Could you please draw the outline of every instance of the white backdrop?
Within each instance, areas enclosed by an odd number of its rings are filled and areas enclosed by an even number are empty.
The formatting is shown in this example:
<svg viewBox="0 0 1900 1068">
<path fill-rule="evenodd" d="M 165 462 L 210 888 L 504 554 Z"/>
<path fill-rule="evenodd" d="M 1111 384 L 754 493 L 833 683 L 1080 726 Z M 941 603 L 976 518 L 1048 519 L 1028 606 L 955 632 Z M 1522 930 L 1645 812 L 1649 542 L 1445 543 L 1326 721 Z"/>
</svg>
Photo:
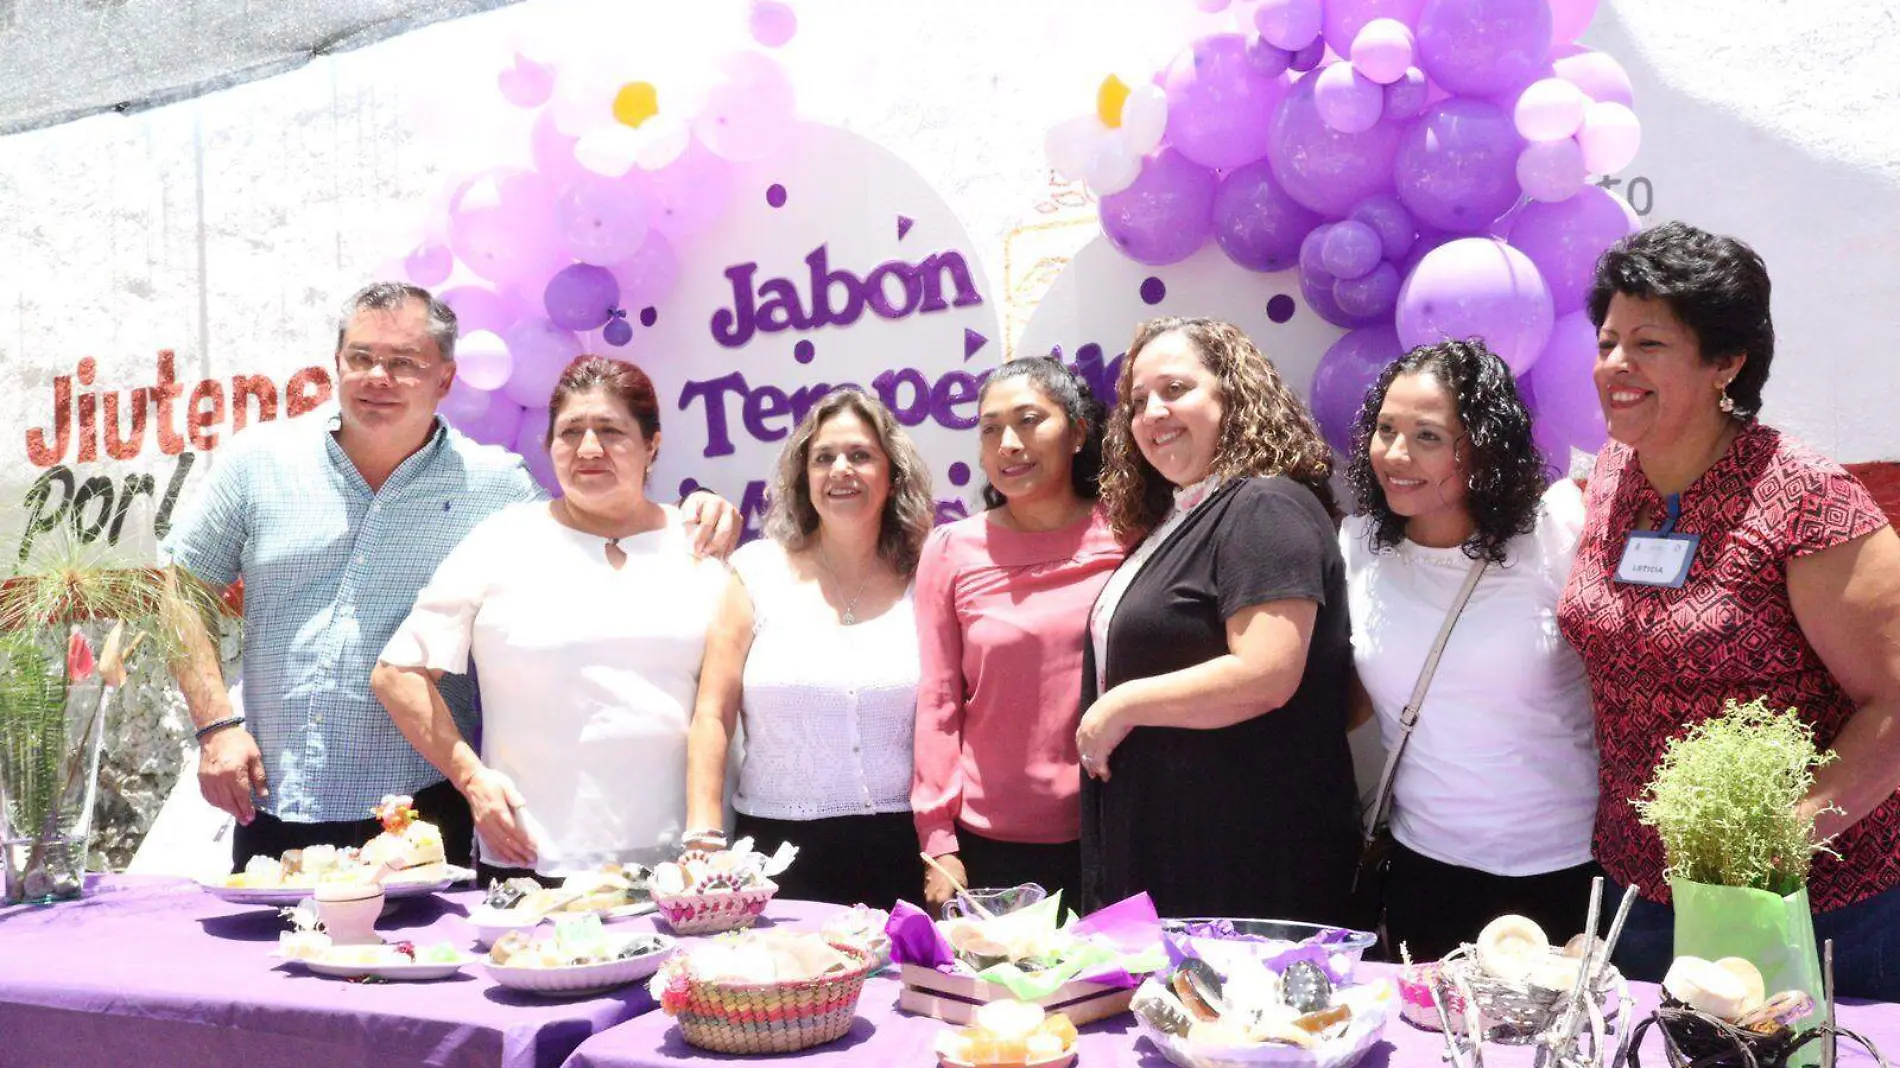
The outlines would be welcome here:
<svg viewBox="0 0 1900 1068">
<path fill-rule="evenodd" d="M 247 419 L 267 391 L 281 414 L 317 401 L 331 357 L 334 303 L 408 245 L 443 174 L 503 153 L 483 116 L 499 106 L 491 78 L 522 35 L 606 42 L 616 66 L 665 86 L 745 41 L 740 0 L 667 5 L 656 0 L 539 0 L 423 31 L 260 83 L 132 117 L 103 116 L 0 141 L 0 479 L 0 558 L 12 565 L 28 526 L 78 502 L 81 526 L 134 558 L 145 553 L 169 487 L 186 485 L 206 464 L 186 460 L 231 432 L 233 376 L 248 375 Z M 1889 411 L 1900 377 L 1891 345 L 1900 321 L 1900 131 L 1900 26 L 1886 3 L 1788 5 L 1772 0 L 1606 0 L 1584 41 L 1618 56 L 1631 71 L 1647 142 L 1617 187 L 1650 222 L 1677 217 L 1751 240 L 1774 270 L 1781 344 L 1765 415 L 1846 461 L 1894 458 L 1900 445 Z M 1147 274 L 1097 244 L 1070 261 L 1094 236 L 1092 208 L 1048 175 L 1039 146 L 1048 124 L 1087 108 L 1105 72 L 1160 63 L 1211 21 L 1185 0 L 966 0 L 956 3 L 806 0 L 799 35 L 782 53 L 809 119 L 850 131 L 836 143 L 875 158 L 870 189 L 837 188 L 823 219 L 780 213 L 788 249 L 801 257 L 838 212 L 860 211 L 863 233 L 883 232 L 899 200 L 928 225 L 926 242 L 965 254 L 984 304 L 936 317 L 929 354 L 889 353 L 890 365 L 920 367 L 928 377 L 992 364 L 1014 349 L 1099 344 L 1110 359 L 1148 308 L 1135 294 Z M 1209 253 L 1168 271 L 1163 312 L 1212 312 L 1240 318 L 1301 388 L 1333 331 L 1302 308 L 1282 326 L 1264 315 L 1271 297 L 1296 292 L 1290 278 L 1241 273 Z M 59 380 L 102 421 L 123 391 L 160 386 L 163 362 L 180 388 L 166 428 L 153 423 L 110 457 L 103 442 L 89 458 L 51 432 Z M 690 472 L 678 430 L 706 436 L 701 415 L 670 411 L 668 475 L 696 474 L 737 500 L 773 451 L 762 442 Z M 742 365 L 698 331 L 664 353 L 634 351 L 660 374 L 712 379 Z M 739 247 L 713 240 L 686 266 L 679 301 L 713 283 Z M 939 475 L 974 453 L 973 442 L 933 422 L 922 435 Z M 831 378 L 823 348 L 809 369 L 777 356 L 770 375 L 780 389 Z M 993 339 L 966 363 L 958 339 L 966 326 Z M 849 361 L 876 360 L 875 332 L 862 326 L 865 349 Z M 27 500 L 55 464 L 69 472 L 44 484 L 44 502 Z"/>
</svg>

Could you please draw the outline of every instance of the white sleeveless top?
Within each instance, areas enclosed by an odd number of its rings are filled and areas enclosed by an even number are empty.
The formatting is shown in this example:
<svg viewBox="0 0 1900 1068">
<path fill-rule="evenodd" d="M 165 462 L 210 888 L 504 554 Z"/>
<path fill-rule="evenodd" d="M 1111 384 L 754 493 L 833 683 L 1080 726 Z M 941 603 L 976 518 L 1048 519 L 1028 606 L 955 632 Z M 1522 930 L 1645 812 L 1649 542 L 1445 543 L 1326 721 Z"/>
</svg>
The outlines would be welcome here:
<svg viewBox="0 0 1900 1068">
<path fill-rule="evenodd" d="M 764 538 L 734 552 L 730 565 L 744 583 L 754 611 L 753 640 L 744 668 L 741 707 L 746 745 L 734 807 L 745 814 L 766 819 L 800 820 L 909 811 L 916 695 L 920 669 L 911 590 L 882 615 L 845 627 L 815 584 L 795 579 L 783 546 Z"/>
</svg>

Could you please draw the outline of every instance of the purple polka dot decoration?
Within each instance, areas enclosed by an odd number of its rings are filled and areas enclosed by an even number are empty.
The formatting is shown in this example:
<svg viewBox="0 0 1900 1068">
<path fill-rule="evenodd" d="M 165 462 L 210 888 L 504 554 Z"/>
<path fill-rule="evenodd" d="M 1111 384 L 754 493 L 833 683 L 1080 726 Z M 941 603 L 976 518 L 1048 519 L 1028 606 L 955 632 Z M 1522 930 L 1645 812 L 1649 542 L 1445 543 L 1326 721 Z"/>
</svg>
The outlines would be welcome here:
<svg viewBox="0 0 1900 1068">
<path fill-rule="evenodd" d="M 967 485 L 971 476 L 971 471 L 968 465 L 962 462 L 953 462 L 948 469 L 948 478 L 953 485 L 960 487 Z"/>
<path fill-rule="evenodd" d="M 794 347 L 794 357 L 800 364 L 808 364 L 815 358 L 815 347 L 810 340 L 799 340 Z"/>
<path fill-rule="evenodd" d="M 650 327 L 654 326 L 657 320 L 657 308 L 649 306 L 642 309 L 640 313 L 640 322 L 643 327 Z"/>
<path fill-rule="evenodd" d="M 1267 305 L 1267 314 L 1270 320 L 1277 324 L 1284 324 L 1292 318 L 1296 309 L 1296 302 L 1290 295 L 1280 294 L 1271 298 Z"/>
<path fill-rule="evenodd" d="M 679 496 L 682 500 L 688 496 L 702 488 L 696 479 L 688 477 L 682 480 L 679 486 Z"/>
<path fill-rule="evenodd" d="M 1152 306 L 1160 303 L 1166 297 L 1166 288 L 1164 282 L 1158 277 L 1150 276 L 1142 282 L 1139 290 L 1141 298 L 1145 303 Z"/>
<path fill-rule="evenodd" d="M 781 208 L 787 203 L 787 192 L 783 184 L 773 183 L 766 192 L 766 199 L 769 205 L 774 208 Z"/>
</svg>

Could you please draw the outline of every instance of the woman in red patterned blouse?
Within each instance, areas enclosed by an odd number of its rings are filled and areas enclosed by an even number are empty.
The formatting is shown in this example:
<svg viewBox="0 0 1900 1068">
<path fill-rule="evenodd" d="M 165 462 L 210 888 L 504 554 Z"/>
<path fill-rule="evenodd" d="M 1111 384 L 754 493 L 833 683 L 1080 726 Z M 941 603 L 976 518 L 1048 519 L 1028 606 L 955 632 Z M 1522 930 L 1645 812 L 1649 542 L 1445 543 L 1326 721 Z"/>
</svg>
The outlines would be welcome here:
<svg viewBox="0 0 1900 1068">
<path fill-rule="evenodd" d="M 1638 977 L 1658 979 L 1672 955 L 1673 920 L 1660 842 L 1630 806 L 1652 776 L 1666 741 L 1721 710 L 1725 699 L 1767 696 L 1774 707 L 1793 706 L 1840 759 L 1822 769 L 1806 805 L 1837 856 L 1818 855 L 1809 882 L 1818 939 L 1834 938 L 1838 989 L 1847 995 L 1900 1001 L 1900 544 L 1866 488 L 1832 461 L 1755 419 L 1774 351 L 1769 278 L 1760 257 L 1744 243 L 1671 222 L 1620 241 L 1600 262 L 1589 307 L 1601 339 L 1594 377 L 1611 438 L 1597 458 L 1576 564 L 1559 606 L 1560 627 L 1584 660 L 1592 691 L 1601 755 L 1595 856 L 1617 881 L 1642 888 L 1618 949 L 1619 964 Z M 1671 528 L 1699 538 L 1699 542 L 1632 535 Z"/>
</svg>

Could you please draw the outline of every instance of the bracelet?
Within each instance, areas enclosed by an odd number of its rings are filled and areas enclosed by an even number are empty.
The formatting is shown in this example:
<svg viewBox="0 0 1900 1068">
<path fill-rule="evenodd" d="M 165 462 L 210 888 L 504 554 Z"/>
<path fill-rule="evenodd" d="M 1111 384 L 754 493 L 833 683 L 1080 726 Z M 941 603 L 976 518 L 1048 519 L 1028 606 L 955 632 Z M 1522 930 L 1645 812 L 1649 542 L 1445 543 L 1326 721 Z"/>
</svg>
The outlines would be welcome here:
<svg viewBox="0 0 1900 1068">
<path fill-rule="evenodd" d="M 245 721 L 245 716 L 238 714 L 214 722 L 197 729 L 195 733 L 195 739 L 201 743 L 208 735 L 229 727 L 242 725 Z"/>
<path fill-rule="evenodd" d="M 716 841 L 723 844 L 728 840 L 724 831 L 720 829 L 702 828 L 688 831 L 683 835 L 683 840 L 689 842 L 697 840 L 707 840 Z"/>
</svg>

